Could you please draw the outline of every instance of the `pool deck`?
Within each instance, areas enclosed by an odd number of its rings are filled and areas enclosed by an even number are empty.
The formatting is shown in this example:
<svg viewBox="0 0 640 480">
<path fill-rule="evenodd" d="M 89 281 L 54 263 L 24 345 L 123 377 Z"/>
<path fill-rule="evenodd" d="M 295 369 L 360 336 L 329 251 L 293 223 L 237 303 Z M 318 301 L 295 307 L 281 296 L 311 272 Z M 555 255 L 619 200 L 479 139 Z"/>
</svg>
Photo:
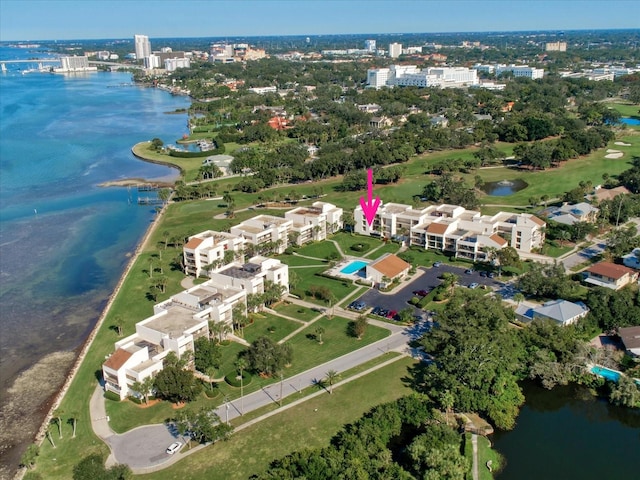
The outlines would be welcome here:
<svg viewBox="0 0 640 480">
<path fill-rule="evenodd" d="M 352 273 L 344 273 L 340 271 L 350 264 L 356 261 L 366 263 L 367 265 L 371 263 L 372 260 L 358 257 L 347 257 L 338 263 L 333 267 L 326 271 L 326 274 L 333 277 L 345 279 L 350 280 L 364 280 L 364 277 L 360 276 L 357 274 L 361 269 L 358 270 Z"/>
</svg>

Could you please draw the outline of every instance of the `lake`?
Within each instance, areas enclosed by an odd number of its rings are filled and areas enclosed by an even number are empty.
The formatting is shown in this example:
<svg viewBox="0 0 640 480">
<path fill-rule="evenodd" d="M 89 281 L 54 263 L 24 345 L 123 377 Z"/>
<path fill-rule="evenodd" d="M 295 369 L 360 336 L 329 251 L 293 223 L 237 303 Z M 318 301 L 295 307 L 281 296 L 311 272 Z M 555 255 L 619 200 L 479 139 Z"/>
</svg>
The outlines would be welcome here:
<svg viewBox="0 0 640 480">
<path fill-rule="evenodd" d="M 538 480 L 542 479 L 585 480 L 631 479 L 640 476 L 640 411 L 610 405 L 605 400 L 594 397 L 586 388 L 576 385 L 557 387 L 550 391 L 528 382 L 524 386 L 526 402 L 517 420 L 517 427 L 509 432 L 498 432 L 491 437 L 494 446 L 506 459 L 506 467 L 495 480 Z"/>
</svg>

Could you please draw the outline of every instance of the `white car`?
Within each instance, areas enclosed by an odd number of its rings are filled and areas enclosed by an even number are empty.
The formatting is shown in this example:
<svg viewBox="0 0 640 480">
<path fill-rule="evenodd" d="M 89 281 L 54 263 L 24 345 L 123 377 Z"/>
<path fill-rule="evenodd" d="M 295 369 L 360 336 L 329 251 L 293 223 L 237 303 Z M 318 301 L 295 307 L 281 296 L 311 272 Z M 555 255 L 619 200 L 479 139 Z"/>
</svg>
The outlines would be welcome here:
<svg viewBox="0 0 640 480">
<path fill-rule="evenodd" d="M 171 455 L 179 451 L 182 446 L 183 446 L 182 442 L 174 442 L 166 449 L 166 453 Z"/>
</svg>

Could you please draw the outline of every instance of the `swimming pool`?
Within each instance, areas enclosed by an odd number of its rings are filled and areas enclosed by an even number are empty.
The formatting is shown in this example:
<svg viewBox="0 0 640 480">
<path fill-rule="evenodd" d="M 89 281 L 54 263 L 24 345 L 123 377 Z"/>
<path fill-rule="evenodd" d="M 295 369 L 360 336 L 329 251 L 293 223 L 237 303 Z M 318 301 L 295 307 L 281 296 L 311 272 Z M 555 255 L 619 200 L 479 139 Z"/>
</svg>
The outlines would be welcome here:
<svg viewBox="0 0 640 480">
<path fill-rule="evenodd" d="M 361 270 L 365 268 L 368 264 L 367 262 L 363 261 L 352 261 L 340 270 L 340 273 L 347 274 L 352 274 Z"/>
<path fill-rule="evenodd" d="M 595 366 L 591 368 L 591 372 L 613 382 L 617 382 L 621 376 L 620 372 L 614 371 L 603 367 Z"/>
</svg>

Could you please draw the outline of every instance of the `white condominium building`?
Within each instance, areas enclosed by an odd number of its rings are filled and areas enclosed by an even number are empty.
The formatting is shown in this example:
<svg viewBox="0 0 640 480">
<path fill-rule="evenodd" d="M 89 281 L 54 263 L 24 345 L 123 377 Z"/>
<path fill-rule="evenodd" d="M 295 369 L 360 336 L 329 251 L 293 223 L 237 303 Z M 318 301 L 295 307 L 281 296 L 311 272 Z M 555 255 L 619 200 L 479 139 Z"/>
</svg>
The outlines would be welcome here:
<svg viewBox="0 0 640 480">
<path fill-rule="evenodd" d="M 213 266 L 214 269 L 242 258 L 245 241 L 242 237 L 225 232 L 205 231 L 190 237 L 188 241 L 183 247 L 183 258 L 186 274 L 198 277 L 206 270 L 210 270 L 209 265 Z"/>
<path fill-rule="evenodd" d="M 367 75 L 367 86 L 371 88 L 379 88 L 383 86 L 407 86 L 452 88 L 475 85 L 479 84 L 476 70 L 463 67 L 447 67 L 429 68 L 423 71 L 414 65 L 392 65 L 388 68 L 378 69 L 369 69 Z"/>
<path fill-rule="evenodd" d="M 54 73 L 65 73 L 84 72 L 88 72 L 97 71 L 97 67 L 93 66 L 89 66 L 88 60 L 88 56 L 66 56 L 60 58 L 61 64 L 61 68 L 54 68 Z"/>
<path fill-rule="evenodd" d="M 313 203 L 311 207 L 299 207 L 285 213 L 285 218 L 293 221 L 292 230 L 296 236 L 296 245 L 302 245 L 310 241 L 320 241 L 326 239 L 327 235 L 335 233 L 342 229 L 343 224 L 342 219 L 343 209 L 339 208 L 332 204 L 318 201 Z"/>
<path fill-rule="evenodd" d="M 194 341 L 200 337 L 209 336 L 209 322 L 228 325 L 230 332 L 233 325 L 233 309 L 240 305 L 245 312 L 247 294 L 262 294 L 265 289 L 265 282 L 269 281 L 283 286 L 284 294 L 288 293 L 289 285 L 288 266 L 275 259 L 257 256 L 252 258 L 245 264 L 237 262 L 211 274 L 211 280 L 174 295 L 169 299 L 154 306 L 154 312 L 152 316 L 136 324 L 136 333 L 115 343 L 115 352 L 103 363 L 102 370 L 105 383 L 105 390 L 115 392 L 122 400 L 130 395 L 140 395 L 131 388 L 135 382 L 142 382 L 148 378 L 154 376 L 163 369 L 163 361 L 170 351 L 181 357 L 185 352 L 194 350 Z"/>
<path fill-rule="evenodd" d="M 164 67 L 167 72 L 172 72 L 179 68 L 190 68 L 190 60 L 187 58 L 169 58 L 164 61 Z"/>
<path fill-rule="evenodd" d="M 514 77 L 524 77 L 532 79 L 539 79 L 543 78 L 544 74 L 544 70 L 539 68 L 530 67 L 526 65 L 519 66 L 513 65 L 497 65 L 495 68 L 495 72 L 497 76 L 498 76 L 506 72 L 510 72 L 513 73 Z"/>
<path fill-rule="evenodd" d="M 493 216 L 481 215 L 480 212 L 467 210 L 460 206 L 443 204 L 416 209 L 408 205 L 389 203 L 379 207 L 371 227 L 367 222 L 361 207 L 356 207 L 354 211 L 355 233 L 379 236 L 386 238 L 405 237 L 412 245 L 432 249 L 454 252 L 456 257 L 467 258 L 476 261 L 487 261 L 487 248 L 500 249 L 508 245 L 521 252 L 529 252 L 543 245 L 545 222 L 531 214 L 520 214 L 501 212 Z"/>
<path fill-rule="evenodd" d="M 144 35 L 137 35 L 137 33 L 134 37 L 135 51 L 137 60 L 142 60 L 147 57 L 151 55 L 151 45 L 148 36 Z"/>
<path fill-rule="evenodd" d="M 258 252 L 261 246 L 282 254 L 288 246 L 288 236 L 292 230 L 293 224 L 292 220 L 270 215 L 258 215 L 230 228 L 231 234 L 242 237 L 249 243 L 255 246 Z"/>
</svg>

